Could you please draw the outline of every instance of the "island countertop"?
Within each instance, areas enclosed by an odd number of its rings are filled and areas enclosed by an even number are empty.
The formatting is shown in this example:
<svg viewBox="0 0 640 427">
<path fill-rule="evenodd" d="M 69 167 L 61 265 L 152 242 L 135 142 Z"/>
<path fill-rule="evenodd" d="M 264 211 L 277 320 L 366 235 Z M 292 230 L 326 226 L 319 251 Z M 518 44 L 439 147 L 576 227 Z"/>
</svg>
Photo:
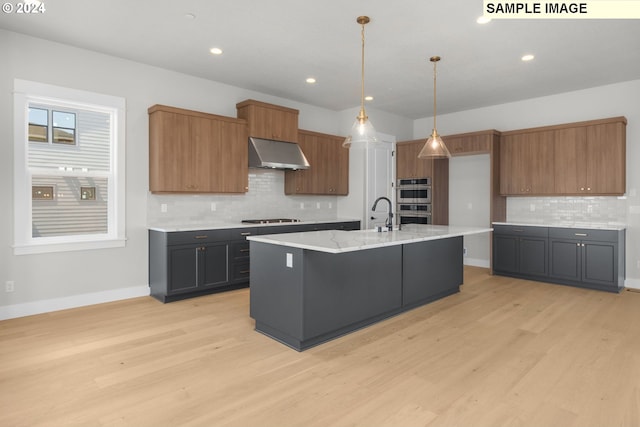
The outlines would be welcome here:
<svg viewBox="0 0 640 427">
<path fill-rule="evenodd" d="M 248 236 L 247 240 L 258 242 L 330 253 L 343 253 L 426 241 L 475 234 L 490 232 L 491 228 L 470 227 L 462 226 L 416 225 L 403 225 L 401 230 L 378 232 L 374 230 L 359 230 L 355 231 L 331 230 L 258 236 Z"/>
</svg>

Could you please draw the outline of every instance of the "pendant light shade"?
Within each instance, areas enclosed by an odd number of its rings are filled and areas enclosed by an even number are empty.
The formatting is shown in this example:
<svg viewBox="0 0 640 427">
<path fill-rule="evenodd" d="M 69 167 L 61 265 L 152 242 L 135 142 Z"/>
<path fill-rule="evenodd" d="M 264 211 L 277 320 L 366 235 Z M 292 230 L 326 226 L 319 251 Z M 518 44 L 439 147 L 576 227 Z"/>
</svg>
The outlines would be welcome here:
<svg viewBox="0 0 640 427">
<path fill-rule="evenodd" d="M 436 64 L 441 58 L 438 56 L 434 56 L 429 59 L 434 65 L 433 80 L 434 78 L 433 118 L 434 122 L 431 136 L 427 140 L 424 146 L 418 155 L 418 158 L 450 158 L 451 156 L 449 151 L 440 136 L 438 135 L 436 127 Z"/>
<path fill-rule="evenodd" d="M 343 143 L 343 147 L 350 148 L 352 145 L 364 147 L 369 143 L 378 142 L 375 129 L 369 120 L 364 107 L 364 59 L 365 45 L 364 26 L 370 22 L 370 18 L 366 16 L 359 16 L 357 19 L 357 23 L 361 25 L 362 50 L 361 63 L 361 109 L 353 125 L 349 134 Z"/>
</svg>

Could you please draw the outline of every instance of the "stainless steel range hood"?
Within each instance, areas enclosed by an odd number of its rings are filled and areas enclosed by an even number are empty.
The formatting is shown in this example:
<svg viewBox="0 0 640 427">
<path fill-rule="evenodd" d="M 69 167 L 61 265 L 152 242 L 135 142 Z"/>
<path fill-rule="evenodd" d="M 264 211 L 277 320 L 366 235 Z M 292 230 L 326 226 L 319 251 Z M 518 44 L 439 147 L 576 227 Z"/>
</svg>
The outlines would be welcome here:
<svg viewBox="0 0 640 427">
<path fill-rule="evenodd" d="M 260 168 L 291 169 L 307 169 L 311 166 L 299 146 L 295 143 L 251 137 L 249 139 L 249 167 Z"/>
</svg>

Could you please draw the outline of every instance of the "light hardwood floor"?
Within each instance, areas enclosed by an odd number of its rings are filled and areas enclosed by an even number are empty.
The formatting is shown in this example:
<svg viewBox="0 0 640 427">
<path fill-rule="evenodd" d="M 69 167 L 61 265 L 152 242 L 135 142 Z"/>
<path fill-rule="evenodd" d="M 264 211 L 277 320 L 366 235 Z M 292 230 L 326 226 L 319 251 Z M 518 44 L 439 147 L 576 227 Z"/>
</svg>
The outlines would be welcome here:
<svg viewBox="0 0 640 427">
<path fill-rule="evenodd" d="M 165 304 L 146 297 L 0 322 L 0 426 L 369 426 L 640 426 L 640 293 L 612 294 L 488 275 L 485 269 L 467 267 L 462 292 L 300 353 L 255 332 L 248 313 L 249 289 Z"/>
</svg>

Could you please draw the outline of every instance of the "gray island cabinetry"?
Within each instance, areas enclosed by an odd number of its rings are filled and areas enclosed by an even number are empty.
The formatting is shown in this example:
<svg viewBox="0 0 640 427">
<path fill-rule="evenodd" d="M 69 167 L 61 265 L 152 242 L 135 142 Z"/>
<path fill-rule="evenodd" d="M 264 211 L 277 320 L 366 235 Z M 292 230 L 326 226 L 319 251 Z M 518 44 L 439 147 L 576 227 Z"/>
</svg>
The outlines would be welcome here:
<svg viewBox="0 0 640 427">
<path fill-rule="evenodd" d="M 300 351 L 397 314 L 457 292 L 463 281 L 463 235 L 487 232 L 491 229 L 438 226 L 407 226 L 405 230 L 378 233 L 374 231 L 322 231 L 282 235 L 250 236 L 252 273 L 251 277 L 250 310 L 257 331 Z"/>
</svg>

